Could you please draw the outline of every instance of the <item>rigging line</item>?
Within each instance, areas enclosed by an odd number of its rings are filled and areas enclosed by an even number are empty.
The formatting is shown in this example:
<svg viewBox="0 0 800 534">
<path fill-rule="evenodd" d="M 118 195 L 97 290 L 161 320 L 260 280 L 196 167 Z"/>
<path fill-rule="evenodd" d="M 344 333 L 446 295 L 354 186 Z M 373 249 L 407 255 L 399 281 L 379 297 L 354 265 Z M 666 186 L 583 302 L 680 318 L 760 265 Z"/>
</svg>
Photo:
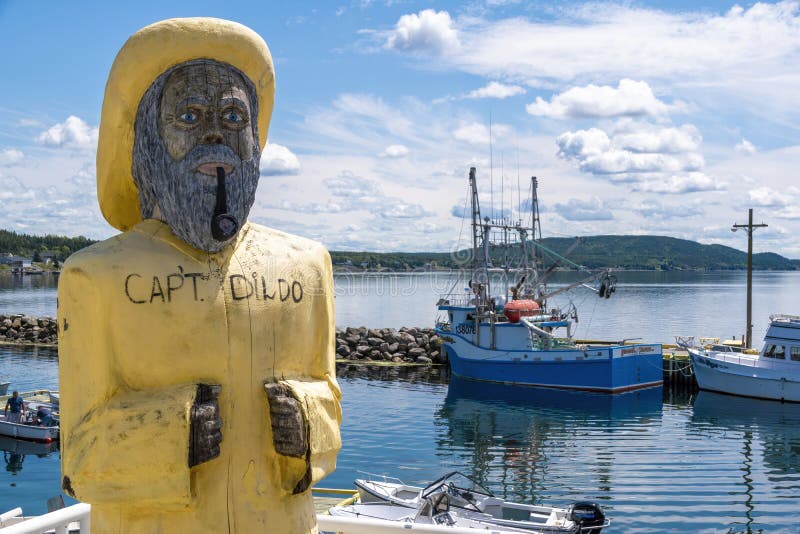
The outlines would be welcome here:
<svg viewBox="0 0 800 534">
<path fill-rule="evenodd" d="M 515 146 L 516 156 L 517 180 L 517 191 L 518 203 L 517 201 L 518 207 L 518 216 L 522 213 L 521 202 L 521 196 L 519 164 L 519 155 L 518 146 Z M 512 196 L 512 211 L 513 209 L 513 194 Z"/>
<path fill-rule="evenodd" d="M 504 154 L 501 150 L 501 200 L 500 213 L 500 217 L 505 223 L 504 208 Z"/>
<path fill-rule="evenodd" d="M 584 270 L 589 271 L 589 270 L 582 266 L 572 261 L 567 258 L 560 255 L 554 251 L 544 246 L 541 242 L 537 242 L 535 239 L 532 241 L 534 246 L 540 248 L 545 251 L 562 260 L 565 262 L 570 264 L 580 270 Z"/>
<path fill-rule="evenodd" d="M 489 119 L 489 140 L 490 162 L 490 198 L 491 210 L 490 210 L 492 219 L 494 219 L 493 187 L 493 161 L 492 128 L 492 116 L 490 110 Z"/>
</svg>

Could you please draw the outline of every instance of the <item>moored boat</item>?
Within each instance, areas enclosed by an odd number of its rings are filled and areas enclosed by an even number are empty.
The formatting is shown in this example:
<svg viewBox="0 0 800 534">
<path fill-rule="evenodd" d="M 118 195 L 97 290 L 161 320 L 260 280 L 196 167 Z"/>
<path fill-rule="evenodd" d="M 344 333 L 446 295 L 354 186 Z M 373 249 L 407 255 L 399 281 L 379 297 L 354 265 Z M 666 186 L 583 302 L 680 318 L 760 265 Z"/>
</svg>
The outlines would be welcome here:
<svg viewBox="0 0 800 534">
<path fill-rule="evenodd" d="M 453 374 L 471 379 L 523 385 L 614 393 L 661 385 L 663 381 L 662 345 L 642 343 L 579 344 L 573 341 L 572 328 L 578 320 L 577 310 L 572 303 L 564 309 L 548 306 L 548 299 L 581 286 L 592 289 L 602 298 L 609 298 L 616 290 L 616 277 L 607 269 L 591 271 L 573 264 L 585 274 L 580 280 L 551 291 L 547 287 L 547 278 L 561 263 L 572 263 L 542 246 L 538 209 L 537 179 L 531 178 L 530 218 L 523 223 L 523 214 L 514 220 L 506 216 L 498 220 L 481 216 L 475 170 L 471 167 L 469 177 L 472 202 L 472 272 L 466 294 L 445 296 L 438 302 L 438 309 L 442 314 L 437 322 L 437 332 L 441 337 Z M 491 274 L 495 263 L 501 264 L 505 276 L 499 284 Z M 546 270 L 543 264 L 545 252 L 554 260 Z M 493 257 L 490 251 L 503 250 L 501 258 Z M 503 284 L 505 288 L 499 292 L 492 287 Z"/>
<path fill-rule="evenodd" d="M 760 352 L 722 344 L 696 345 L 693 338 L 679 338 L 678 343 L 688 351 L 691 358 L 696 378 L 700 389 L 742 396 L 790 402 L 800 402 L 800 316 L 778 314 L 770 316 L 770 323 L 764 339 L 764 344 Z"/>
<path fill-rule="evenodd" d="M 424 487 L 410 486 L 397 479 L 383 477 L 376 480 L 355 480 L 361 499 L 361 503 L 334 507 L 329 510 L 330 515 L 435 525 L 482 530 L 490 529 L 496 532 L 598 533 L 610 522 L 597 504 L 588 502 L 577 502 L 566 508 L 532 505 L 507 501 L 497 497 L 467 476 L 457 472 L 450 472 Z"/>
</svg>

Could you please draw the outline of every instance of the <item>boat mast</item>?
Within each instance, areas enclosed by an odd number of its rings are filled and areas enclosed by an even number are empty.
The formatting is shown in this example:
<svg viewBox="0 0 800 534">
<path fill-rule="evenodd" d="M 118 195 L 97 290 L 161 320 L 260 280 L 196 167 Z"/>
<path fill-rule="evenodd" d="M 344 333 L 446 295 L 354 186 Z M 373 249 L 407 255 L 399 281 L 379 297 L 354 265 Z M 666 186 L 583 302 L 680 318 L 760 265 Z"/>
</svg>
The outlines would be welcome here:
<svg viewBox="0 0 800 534">
<path fill-rule="evenodd" d="M 539 289 L 539 273 L 538 269 L 539 263 L 536 244 L 541 241 L 541 226 L 539 214 L 538 199 L 538 179 L 534 175 L 531 179 L 531 224 L 532 254 L 531 253 L 532 264 L 531 268 L 532 274 L 531 284 L 534 292 L 534 298 L 538 299 L 540 295 L 544 294 L 544 291 Z M 544 308 L 546 308 L 546 301 L 538 303 Z"/>
</svg>

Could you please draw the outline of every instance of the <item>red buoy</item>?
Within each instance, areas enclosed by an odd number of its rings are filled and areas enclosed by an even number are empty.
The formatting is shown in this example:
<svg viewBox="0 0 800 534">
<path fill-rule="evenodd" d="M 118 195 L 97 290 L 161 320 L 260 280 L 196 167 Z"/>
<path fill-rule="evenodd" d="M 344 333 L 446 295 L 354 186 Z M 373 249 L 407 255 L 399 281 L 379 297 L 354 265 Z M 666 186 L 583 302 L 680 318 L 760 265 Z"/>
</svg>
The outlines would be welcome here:
<svg viewBox="0 0 800 534">
<path fill-rule="evenodd" d="M 521 299 L 511 301 L 506 304 L 503 311 L 505 315 L 511 323 L 518 323 L 521 317 L 532 316 L 539 313 L 540 307 L 538 303 L 533 300 Z"/>
</svg>

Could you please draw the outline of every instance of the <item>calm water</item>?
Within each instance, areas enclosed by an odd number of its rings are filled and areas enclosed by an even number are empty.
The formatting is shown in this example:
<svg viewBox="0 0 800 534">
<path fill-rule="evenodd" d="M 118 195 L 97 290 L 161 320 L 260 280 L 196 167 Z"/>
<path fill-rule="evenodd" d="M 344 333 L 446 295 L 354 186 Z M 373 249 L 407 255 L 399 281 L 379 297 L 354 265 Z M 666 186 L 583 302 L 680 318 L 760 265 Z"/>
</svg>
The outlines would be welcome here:
<svg viewBox="0 0 800 534">
<path fill-rule="evenodd" d="M 710 336 L 727 338 L 744 334 L 746 319 L 746 272 L 620 272 L 617 292 L 609 299 L 601 299 L 588 289 L 580 288 L 551 299 L 551 305 L 566 307 L 571 300 L 578 307 L 580 320 L 574 331 L 579 339 L 606 339 L 641 338 L 646 341 L 672 343 L 676 335 Z M 435 304 L 439 298 L 449 292 L 461 294 L 467 284 L 467 277 L 449 273 L 397 274 L 353 273 L 335 275 L 337 326 L 399 327 L 404 326 L 432 327 L 438 316 Z M 765 333 L 769 315 L 773 313 L 800 314 L 797 297 L 800 293 L 800 272 L 755 272 L 753 278 L 753 340 L 758 344 Z M 0 313 L 22 313 L 38 316 L 56 316 L 56 278 L 50 275 L 18 277 L 0 274 Z M 551 280 L 551 290 L 575 279 L 575 273 L 553 273 Z"/>
<path fill-rule="evenodd" d="M 336 471 L 322 485 L 348 488 L 361 471 L 398 476 L 407 482 L 422 484 L 449 470 L 458 469 L 472 475 L 498 494 L 519 501 L 560 505 L 583 499 L 600 501 L 614 522 L 609 532 L 800 532 L 800 406 L 722 396 L 703 392 L 691 396 L 657 389 L 615 396 L 554 392 L 489 385 L 460 380 L 449 381 L 442 370 L 375 369 L 367 378 L 346 366 L 338 373 L 343 392 L 343 446 Z M 585 337 L 640 337 L 667 341 L 677 334 L 739 335 L 744 321 L 744 273 L 625 273 L 615 297 L 605 301 L 588 294 L 579 308 Z M 431 325 L 436 313 L 429 313 L 434 288 L 454 281 L 419 275 L 398 277 L 394 282 L 376 276 L 337 278 L 337 321 L 339 326 L 360 325 L 374 326 Z M 6 469 L 0 471 L 0 511 L 19 505 L 28 513 L 42 513 L 47 498 L 59 493 L 59 452 L 22 448 L 17 442 L 0 441 Z M 0 372 L 20 389 L 57 385 L 57 360 L 54 351 L 0 347 Z M 775 312 L 798 313 L 795 297 L 800 289 L 800 273 L 756 273 L 754 298 L 755 340 L 763 336 L 767 314 Z M 0 281 L 0 312 L 17 311 L 38 315 L 54 314 L 54 288 L 27 286 L 18 289 L 12 289 L 17 282 Z"/>
</svg>

